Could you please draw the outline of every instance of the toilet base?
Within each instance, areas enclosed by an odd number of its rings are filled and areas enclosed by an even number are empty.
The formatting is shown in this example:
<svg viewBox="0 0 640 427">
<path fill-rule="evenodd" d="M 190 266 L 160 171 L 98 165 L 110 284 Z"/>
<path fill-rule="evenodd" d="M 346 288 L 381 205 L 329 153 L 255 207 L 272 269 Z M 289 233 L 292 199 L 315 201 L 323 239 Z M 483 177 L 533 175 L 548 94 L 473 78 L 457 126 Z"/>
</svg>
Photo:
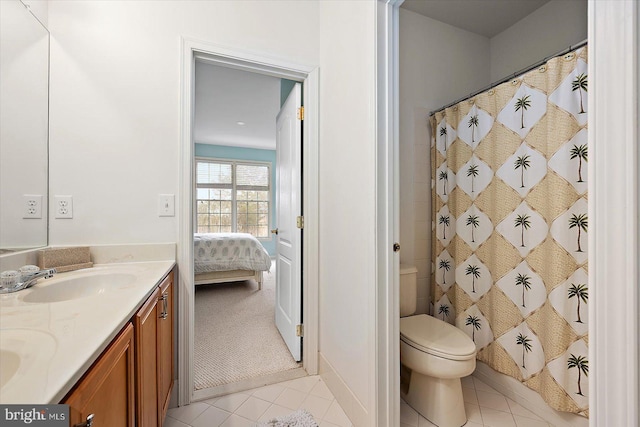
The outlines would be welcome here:
<svg viewBox="0 0 640 427">
<path fill-rule="evenodd" d="M 414 409 L 432 423 L 440 427 L 462 427 L 467 421 L 460 378 L 444 379 L 431 377 L 412 371 L 407 394 L 401 393 L 404 400 Z"/>
</svg>

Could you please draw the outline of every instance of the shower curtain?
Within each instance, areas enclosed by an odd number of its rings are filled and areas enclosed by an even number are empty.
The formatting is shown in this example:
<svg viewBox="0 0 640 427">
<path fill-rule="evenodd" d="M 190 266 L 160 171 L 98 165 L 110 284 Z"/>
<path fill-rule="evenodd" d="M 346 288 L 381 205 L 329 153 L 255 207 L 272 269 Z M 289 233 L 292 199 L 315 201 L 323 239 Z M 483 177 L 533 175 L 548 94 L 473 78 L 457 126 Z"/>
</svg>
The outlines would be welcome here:
<svg viewBox="0 0 640 427">
<path fill-rule="evenodd" d="M 457 326 L 473 339 L 477 348 L 477 359 L 518 380 L 537 392 L 555 409 L 588 416 L 588 366 L 587 167 L 588 155 L 587 132 L 587 47 L 549 60 L 546 64 L 482 93 L 432 115 L 433 267 L 432 288 L 434 316 Z"/>
</svg>

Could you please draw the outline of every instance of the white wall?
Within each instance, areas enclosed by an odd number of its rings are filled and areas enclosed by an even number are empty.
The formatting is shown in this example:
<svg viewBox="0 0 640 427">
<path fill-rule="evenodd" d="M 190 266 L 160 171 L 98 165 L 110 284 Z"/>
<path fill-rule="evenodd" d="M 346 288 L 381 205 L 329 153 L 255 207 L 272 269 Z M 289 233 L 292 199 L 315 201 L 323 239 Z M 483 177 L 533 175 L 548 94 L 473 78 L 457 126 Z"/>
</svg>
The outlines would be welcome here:
<svg viewBox="0 0 640 427">
<path fill-rule="evenodd" d="M 429 112 L 449 102 L 489 83 L 489 41 L 486 37 L 471 33 L 404 9 L 400 9 L 400 130 L 400 221 L 401 263 L 414 264 L 418 269 L 418 311 L 424 313 L 428 311 L 429 283 L 431 260 L 431 219 L 430 130 L 428 126 Z"/>
<path fill-rule="evenodd" d="M 30 10 L 45 27 L 48 27 L 48 12 L 49 0 L 22 0 L 29 8 Z"/>
<path fill-rule="evenodd" d="M 504 31 L 491 38 L 491 81 L 496 81 L 526 67 L 582 41 L 587 38 L 587 0 L 552 0 Z"/>
<path fill-rule="evenodd" d="M 336 2 L 320 1 L 320 160 L 320 349 L 322 360 L 330 365 L 333 371 L 325 377 L 341 404 L 356 426 L 374 426 L 375 360 L 375 223 L 376 201 L 375 88 L 375 2 L 350 1 Z"/>
<path fill-rule="evenodd" d="M 214 1 L 126 1 L 56 1 L 49 4 L 49 26 L 52 36 L 51 51 L 50 184 L 51 194 L 73 195 L 73 219 L 50 219 L 50 241 L 51 245 L 176 242 L 178 217 L 157 217 L 157 198 L 159 193 L 175 193 L 178 207 L 180 100 L 180 37 L 185 36 L 311 65 L 318 64 L 318 7 L 316 2 Z"/>
<path fill-rule="evenodd" d="M 0 249 L 22 249 L 47 245 L 47 214 L 46 207 L 47 179 L 48 59 L 49 43 L 47 31 L 18 0 L 0 1 L 0 200 Z M 25 195 L 38 195 L 42 201 L 40 218 L 23 219 L 26 208 Z"/>
</svg>

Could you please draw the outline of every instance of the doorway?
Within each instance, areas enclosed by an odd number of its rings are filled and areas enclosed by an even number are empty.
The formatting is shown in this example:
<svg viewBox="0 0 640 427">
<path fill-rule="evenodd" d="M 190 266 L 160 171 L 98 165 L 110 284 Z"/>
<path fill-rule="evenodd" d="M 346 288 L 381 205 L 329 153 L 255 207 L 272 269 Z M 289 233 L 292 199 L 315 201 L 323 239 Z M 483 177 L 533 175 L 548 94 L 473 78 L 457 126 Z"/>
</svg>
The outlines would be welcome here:
<svg viewBox="0 0 640 427">
<path fill-rule="evenodd" d="M 298 375 L 317 374 L 317 335 L 318 324 L 317 313 L 318 276 L 317 203 L 318 196 L 317 131 L 318 70 L 314 68 L 258 56 L 248 52 L 232 51 L 199 41 L 183 40 L 182 158 L 181 189 L 185 196 L 180 205 L 180 232 L 178 246 L 178 260 L 180 268 L 178 339 L 178 404 L 183 405 L 210 397 L 212 393 L 196 391 L 194 376 L 194 323 L 195 305 L 193 231 L 194 205 L 195 195 L 193 180 L 195 164 L 194 125 L 194 96 L 196 61 L 303 83 L 306 113 L 302 128 L 305 157 L 302 167 L 305 199 L 302 208 L 305 214 L 305 239 L 303 243 L 302 276 L 304 298 L 302 305 L 305 334 L 302 349 L 305 356 Z M 246 383 L 217 390 L 215 394 L 224 394 L 265 384 L 263 379 L 254 385 Z"/>
<path fill-rule="evenodd" d="M 302 200 L 301 189 L 295 185 L 290 189 L 281 186 L 297 182 L 283 175 L 299 176 L 300 170 L 299 160 L 288 166 L 289 153 L 299 153 L 301 149 L 300 131 L 302 122 L 296 118 L 294 104 L 301 104 L 301 84 L 293 81 L 212 64 L 196 59 L 194 128 L 195 160 L 195 236 L 198 241 L 195 247 L 194 376 L 196 393 L 203 397 L 216 396 L 234 390 L 294 378 L 305 374 L 301 363 L 300 338 L 295 335 L 296 325 L 300 323 L 301 301 L 301 279 L 292 268 L 300 263 L 286 254 L 292 249 L 299 255 L 301 242 L 293 242 L 290 236 L 302 234 L 302 230 L 285 226 L 286 210 L 297 199 Z M 258 279 L 241 280 L 237 277 L 223 277 L 237 264 L 257 264 Z M 238 243 L 229 247 L 228 256 L 221 255 L 215 245 L 232 241 Z M 255 244 L 255 251 L 243 252 L 244 244 Z M 209 284 L 206 277 L 214 272 L 217 277 Z M 291 134 L 291 130 L 299 131 L 289 139 L 282 137 Z M 289 214 L 298 215 L 299 206 Z"/>
</svg>

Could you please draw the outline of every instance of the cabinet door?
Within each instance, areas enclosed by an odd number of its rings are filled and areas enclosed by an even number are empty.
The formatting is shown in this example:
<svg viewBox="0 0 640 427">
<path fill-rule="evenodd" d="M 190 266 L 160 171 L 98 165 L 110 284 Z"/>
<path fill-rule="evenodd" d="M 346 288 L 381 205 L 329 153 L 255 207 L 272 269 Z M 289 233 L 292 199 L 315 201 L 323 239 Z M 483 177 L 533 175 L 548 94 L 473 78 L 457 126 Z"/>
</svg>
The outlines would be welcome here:
<svg viewBox="0 0 640 427">
<path fill-rule="evenodd" d="M 93 427 L 112 427 L 116 426 L 131 427 L 135 426 L 134 365 L 134 339 L 132 326 L 129 322 L 95 363 L 62 402 L 70 406 L 70 427 L 85 422 L 88 416 L 93 414 Z"/>
<path fill-rule="evenodd" d="M 157 398 L 158 392 L 158 365 L 157 361 L 158 331 L 159 312 L 158 307 L 158 301 L 159 289 L 157 288 L 137 313 L 134 318 L 135 328 L 136 359 L 137 421 L 137 427 L 158 427 L 158 420 Z"/>
<path fill-rule="evenodd" d="M 173 311 L 174 297 L 174 273 L 173 270 L 160 285 L 160 308 L 161 312 L 160 316 L 159 325 L 158 361 L 159 365 L 158 415 L 161 426 L 166 414 L 168 407 L 171 390 L 173 383 L 173 357 L 174 353 L 173 336 L 174 310 Z"/>
</svg>

